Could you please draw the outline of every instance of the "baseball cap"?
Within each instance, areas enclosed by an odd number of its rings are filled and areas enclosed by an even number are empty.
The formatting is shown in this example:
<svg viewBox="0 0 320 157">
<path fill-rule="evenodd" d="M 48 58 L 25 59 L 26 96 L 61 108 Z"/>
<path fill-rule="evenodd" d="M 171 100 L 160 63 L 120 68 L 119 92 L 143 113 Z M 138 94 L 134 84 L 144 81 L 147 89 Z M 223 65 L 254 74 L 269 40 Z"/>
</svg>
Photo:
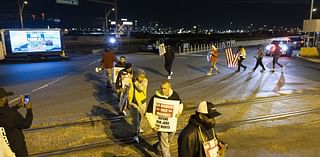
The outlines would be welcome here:
<svg viewBox="0 0 320 157">
<path fill-rule="evenodd" d="M 124 67 L 126 68 L 124 69 L 128 69 L 132 67 L 132 64 L 130 63 L 126 63 Z"/>
<path fill-rule="evenodd" d="M 2 98 L 13 95 L 13 92 L 7 92 L 4 88 L 0 88 L 0 98 Z"/>
<path fill-rule="evenodd" d="M 205 114 L 211 117 L 216 117 L 221 115 L 221 113 L 215 110 L 217 109 L 215 108 L 213 103 L 206 101 L 201 101 L 198 106 L 196 112 L 200 113 Z"/>
</svg>

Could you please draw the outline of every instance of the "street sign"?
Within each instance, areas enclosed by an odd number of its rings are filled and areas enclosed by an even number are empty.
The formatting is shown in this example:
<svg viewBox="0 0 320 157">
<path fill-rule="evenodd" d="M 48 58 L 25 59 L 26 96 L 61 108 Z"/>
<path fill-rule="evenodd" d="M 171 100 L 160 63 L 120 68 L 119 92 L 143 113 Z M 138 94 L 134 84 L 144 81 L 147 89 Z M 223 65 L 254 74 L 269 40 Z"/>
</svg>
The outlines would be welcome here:
<svg viewBox="0 0 320 157">
<path fill-rule="evenodd" d="M 64 4 L 71 5 L 79 5 L 79 1 L 77 0 L 56 0 L 56 3 Z"/>
<path fill-rule="evenodd" d="M 118 33 L 118 34 L 123 35 L 125 30 L 124 25 L 125 24 L 120 25 L 119 23 L 118 26 L 118 31 L 117 29 Z"/>
</svg>

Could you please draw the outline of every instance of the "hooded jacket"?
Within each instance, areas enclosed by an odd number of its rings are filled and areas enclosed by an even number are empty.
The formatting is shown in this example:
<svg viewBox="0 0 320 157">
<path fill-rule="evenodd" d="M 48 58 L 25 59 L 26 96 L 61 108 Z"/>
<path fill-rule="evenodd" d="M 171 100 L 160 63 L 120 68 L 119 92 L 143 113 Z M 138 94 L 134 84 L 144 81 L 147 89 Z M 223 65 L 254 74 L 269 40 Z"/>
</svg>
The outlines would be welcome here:
<svg viewBox="0 0 320 157">
<path fill-rule="evenodd" d="M 188 125 L 182 130 L 178 138 L 178 153 L 179 157 L 206 157 L 203 146 L 203 142 L 200 136 L 199 129 L 201 129 L 202 134 L 204 137 L 206 141 L 212 140 L 214 138 L 212 129 L 208 130 L 197 120 L 196 115 L 192 115 L 190 118 Z"/>
<path fill-rule="evenodd" d="M 32 109 L 27 109 L 26 117 L 24 118 L 17 110 L 18 107 L 15 107 L 9 108 L 9 106 L 2 106 L 4 107 L 0 107 L 0 126 L 4 128 L 7 135 L 8 141 L 12 150 L 16 155 L 18 157 L 24 157 L 28 156 L 28 153 L 25 141 L 25 137 L 23 134 L 22 129 L 26 129 L 30 127 L 32 123 L 33 117 Z"/>
<path fill-rule="evenodd" d="M 161 90 L 156 90 L 156 94 L 151 98 L 147 107 L 146 115 L 145 116 L 151 126 L 151 128 L 152 128 L 156 127 L 151 125 L 154 123 L 150 123 L 155 120 L 152 114 L 153 112 L 153 104 L 154 98 L 158 98 L 170 100 L 179 100 L 180 102 L 179 106 L 179 110 L 177 114 L 180 115 L 182 113 L 183 109 L 183 104 L 178 94 L 179 93 L 177 93 L 171 89 L 169 95 L 169 96 L 162 95 L 160 91 Z"/>
<path fill-rule="evenodd" d="M 134 73 L 133 86 L 133 96 L 132 102 L 128 102 L 131 103 L 133 103 L 138 105 L 139 106 L 140 106 L 145 103 L 146 103 L 147 99 L 147 93 L 148 79 L 146 78 L 141 82 L 138 81 L 138 77 L 141 73 L 145 73 L 141 70 L 136 70 L 138 71 Z"/>
</svg>

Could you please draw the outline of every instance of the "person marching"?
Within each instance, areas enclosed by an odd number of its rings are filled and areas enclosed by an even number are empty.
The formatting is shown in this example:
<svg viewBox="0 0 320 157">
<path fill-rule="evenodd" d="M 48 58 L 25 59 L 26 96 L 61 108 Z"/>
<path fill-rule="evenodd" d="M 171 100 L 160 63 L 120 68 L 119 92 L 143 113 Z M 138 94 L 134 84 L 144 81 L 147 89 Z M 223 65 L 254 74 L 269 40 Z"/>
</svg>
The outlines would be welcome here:
<svg viewBox="0 0 320 157">
<path fill-rule="evenodd" d="M 126 111 L 128 108 L 129 102 L 131 102 L 133 98 L 128 96 L 133 95 L 133 88 L 131 88 L 133 85 L 132 80 L 134 72 L 133 73 L 132 64 L 130 63 L 126 63 L 124 69 L 120 71 L 117 77 L 115 87 L 116 85 L 116 90 L 119 96 L 119 109 L 122 114 L 126 116 Z"/>
<path fill-rule="evenodd" d="M 199 104 L 194 114 L 190 116 L 189 122 L 185 128 L 181 132 L 178 138 L 178 157 L 206 157 L 211 156 L 217 156 L 213 154 L 208 155 L 207 153 L 214 153 L 219 154 L 218 156 L 222 155 L 227 148 L 227 145 L 217 138 L 214 129 L 215 123 L 216 123 L 214 118 L 221 115 L 216 109 L 212 103 L 207 101 L 203 101 L 199 103 Z M 213 143 L 207 144 L 212 141 L 216 145 L 210 145 Z M 218 145 L 218 147 L 214 146 Z"/>
<path fill-rule="evenodd" d="M 175 58 L 175 53 L 171 51 L 171 46 L 166 43 L 165 47 L 166 53 L 164 54 L 165 62 L 164 66 L 167 72 L 168 72 L 168 76 L 167 79 L 170 80 L 173 73 L 172 70 L 172 65 Z"/>
<path fill-rule="evenodd" d="M 141 128 L 141 121 L 145 113 L 146 108 L 147 96 L 147 92 L 148 80 L 145 73 L 142 69 L 138 69 L 137 72 L 134 73 L 133 81 L 133 85 L 134 91 L 132 96 L 130 94 L 129 98 L 128 99 L 133 101 L 131 102 L 130 103 L 130 110 L 132 118 L 132 126 L 134 135 L 135 135 L 133 139 L 138 143 L 140 142 L 139 138 L 139 134 L 144 131 Z M 131 99 L 130 97 L 134 97 Z"/>
<path fill-rule="evenodd" d="M 102 58 L 100 63 L 100 67 L 104 68 L 106 73 L 107 81 L 107 88 L 111 88 L 112 80 L 112 75 L 113 71 L 114 63 L 118 61 L 118 60 L 114 54 L 114 53 L 110 48 L 106 48 L 104 54 L 103 53 Z"/>
<path fill-rule="evenodd" d="M 275 71 L 275 64 L 276 64 L 281 67 L 281 71 L 283 72 L 284 68 L 285 67 L 278 62 L 278 61 L 281 55 L 282 48 L 281 47 L 278 42 L 276 45 L 275 43 L 275 48 L 273 54 L 272 52 L 273 60 L 273 69 L 270 71 L 273 72 Z"/>
<path fill-rule="evenodd" d="M 115 64 L 115 67 L 124 67 L 126 63 L 126 59 L 125 56 L 121 56 L 119 61 Z"/>
<path fill-rule="evenodd" d="M 211 64 L 211 66 L 209 72 L 208 71 L 207 76 L 211 76 L 212 75 L 213 67 L 215 70 L 216 74 L 220 73 L 219 69 L 216 67 L 216 65 L 218 58 L 218 50 L 213 44 L 212 47 L 212 48 L 209 55 L 208 53 L 209 56 L 210 54 L 209 61 Z"/>
<path fill-rule="evenodd" d="M 163 80 L 160 86 L 160 89 L 156 90 L 155 94 L 150 100 L 148 105 L 146 114 L 146 118 L 151 126 L 152 130 L 157 131 L 158 141 L 153 146 L 157 154 L 159 154 L 163 156 L 164 157 L 169 157 L 171 156 L 170 151 L 170 144 L 173 140 L 176 131 L 166 132 L 167 131 L 159 131 L 161 126 L 156 125 L 158 124 L 151 123 L 159 120 L 154 118 L 153 114 L 154 106 L 155 99 L 169 100 L 173 101 L 178 102 L 175 107 L 177 107 L 177 112 L 172 115 L 171 116 L 175 118 L 180 118 L 178 117 L 182 114 L 183 108 L 183 104 L 178 94 L 178 93 L 173 90 L 169 81 L 167 80 Z M 170 119 L 167 117 L 159 117 L 165 119 Z M 164 107 L 167 105 L 163 105 Z M 176 128 L 172 129 L 176 130 Z M 163 111 L 158 111 L 161 112 Z"/>
<path fill-rule="evenodd" d="M 238 62 L 238 70 L 235 72 L 240 72 L 240 67 L 243 67 L 245 72 L 245 69 L 246 71 L 247 66 L 245 66 L 241 63 L 245 60 L 246 56 L 246 50 L 241 46 L 239 46 L 238 51 L 239 55 Z"/>
<path fill-rule="evenodd" d="M 258 49 L 257 55 L 255 56 L 256 60 L 256 64 L 253 70 L 253 73 L 259 65 L 263 68 L 262 69 L 260 72 L 264 72 L 265 70 L 265 68 L 262 61 L 264 54 L 263 50 L 260 46 Z"/>
</svg>

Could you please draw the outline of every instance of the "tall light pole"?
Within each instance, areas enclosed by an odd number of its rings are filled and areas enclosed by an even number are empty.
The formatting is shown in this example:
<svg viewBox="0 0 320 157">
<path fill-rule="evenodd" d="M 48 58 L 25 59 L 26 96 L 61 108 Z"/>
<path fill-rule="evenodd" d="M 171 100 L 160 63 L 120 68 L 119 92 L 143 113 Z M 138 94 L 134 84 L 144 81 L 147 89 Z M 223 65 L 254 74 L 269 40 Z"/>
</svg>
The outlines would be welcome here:
<svg viewBox="0 0 320 157">
<path fill-rule="evenodd" d="M 312 20 L 312 15 L 314 11 L 313 8 L 314 10 L 313 6 L 314 4 L 314 0 L 311 0 L 310 14 L 310 15 L 309 19 Z"/>
<path fill-rule="evenodd" d="M 118 13 L 117 0 L 114 0 L 115 12 L 115 20 L 116 24 L 115 31 L 116 37 L 118 37 Z"/>
<path fill-rule="evenodd" d="M 24 28 L 23 21 L 23 10 L 25 5 L 28 4 L 28 1 L 23 1 L 22 5 L 20 4 L 20 0 L 18 0 L 19 12 L 20 18 L 21 28 L 23 29 Z"/>
<path fill-rule="evenodd" d="M 106 12 L 105 19 L 105 32 L 108 33 L 108 17 L 111 12 L 111 11 L 115 11 L 115 9 L 113 8 L 109 10 L 107 14 Z"/>
</svg>

